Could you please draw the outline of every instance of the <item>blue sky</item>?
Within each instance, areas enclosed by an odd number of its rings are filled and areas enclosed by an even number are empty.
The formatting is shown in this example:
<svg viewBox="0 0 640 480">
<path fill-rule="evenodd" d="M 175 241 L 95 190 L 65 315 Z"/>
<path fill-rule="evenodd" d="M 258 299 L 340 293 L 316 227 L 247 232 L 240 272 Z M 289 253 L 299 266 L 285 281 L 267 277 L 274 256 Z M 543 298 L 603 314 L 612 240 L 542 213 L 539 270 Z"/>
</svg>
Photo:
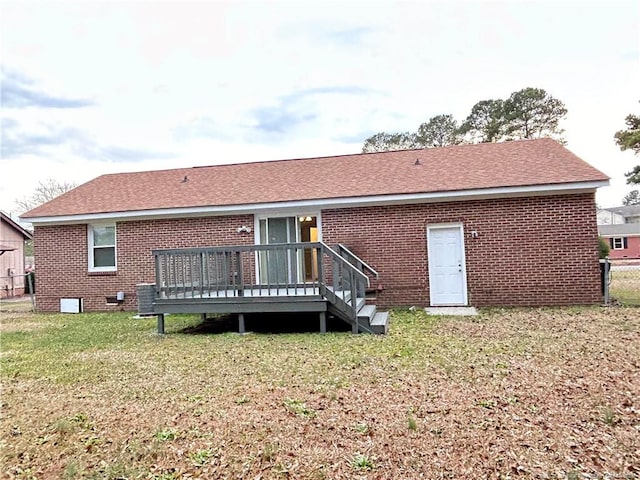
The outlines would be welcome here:
<svg viewBox="0 0 640 480">
<path fill-rule="evenodd" d="M 0 5 L 1 126 L 0 209 L 12 212 L 14 198 L 29 194 L 40 180 L 50 178 L 81 183 L 104 173 L 360 152 L 363 140 L 375 132 L 414 130 L 431 116 L 450 113 L 462 121 L 478 100 L 508 97 L 510 93 L 525 87 L 543 88 L 566 104 L 569 114 L 563 124 L 569 149 L 612 177 L 612 186 L 598 192 L 598 201 L 603 207 L 618 204 L 629 189 L 623 177 L 640 159 L 618 149 L 612 138 L 630 112 L 640 113 L 640 2 L 636 1 L 446 1 L 398 2 L 61 2 L 3 1 Z"/>
</svg>

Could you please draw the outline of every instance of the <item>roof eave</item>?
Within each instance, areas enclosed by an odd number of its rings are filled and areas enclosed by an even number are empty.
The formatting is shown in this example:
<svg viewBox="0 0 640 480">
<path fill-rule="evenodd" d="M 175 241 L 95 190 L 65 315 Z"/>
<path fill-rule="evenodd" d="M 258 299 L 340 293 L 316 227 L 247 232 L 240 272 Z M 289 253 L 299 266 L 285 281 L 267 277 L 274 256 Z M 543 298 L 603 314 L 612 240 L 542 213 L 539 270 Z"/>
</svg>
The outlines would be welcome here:
<svg viewBox="0 0 640 480">
<path fill-rule="evenodd" d="M 189 207 L 79 214 L 54 216 L 20 217 L 24 221 L 29 222 L 37 226 L 99 222 L 144 220 L 164 218 L 178 218 L 277 212 L 281 213 L 306 211 L 334 208 L 343 208 L 439 202 L 475 200 L 497 198 L 591 192 L 600 187 L 609 185 L 609 180 L 595 180 L 591 181 L 551 184 L 502 187 L 453 191 L 348 197 L 232 205 Z"/>
<path fill-rule="evenodd" d="M 4 212 L 0 212 L 0 215 L 4 221 L 10 225 L 13 229 L 22 235 L 25 240 L 33 240 L 33 234 L 29 231 L 24 228 L 6 214 Z"/>
</svg>

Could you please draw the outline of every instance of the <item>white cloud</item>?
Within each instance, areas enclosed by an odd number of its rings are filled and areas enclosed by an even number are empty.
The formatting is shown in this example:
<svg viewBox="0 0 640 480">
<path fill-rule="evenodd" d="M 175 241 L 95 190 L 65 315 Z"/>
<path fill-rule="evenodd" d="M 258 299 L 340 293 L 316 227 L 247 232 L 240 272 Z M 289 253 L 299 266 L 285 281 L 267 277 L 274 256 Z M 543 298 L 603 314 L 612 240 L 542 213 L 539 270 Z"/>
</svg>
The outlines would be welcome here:
<svg viewBox="0 0 640 480">
<path fill-rule="evenodd" d="M 81 182 L 110 172 L 358 152 L 366 135 L 373 132 L 413 130 L 433 115 L 450 113 L 462 120 L 477 100 L 503 98 L 524 87 L 541 87 L 565 102 L 570 113 L 564 125 L 570 149 L 612 177 L 612 187 L 599 191 L 598 200 L 602 205 L 615 205 L 629 189 L 622 174 L 640 161 L 630 153 L 620 153 L 613 141 L 613 133 L 624 126 L 624 116 L 639 109 L 640 65 L 637 36 L 640 26 L 632 0 L 616 2 L 465 2 L 441 1 L 413 2 L 136 2 L 38 3 L 11 1 L 2 3 L 0 35 L 2 65 L 33 80 L 31 89 L 51 98 L 86 100 L 87 106 L 64 109 L 40 108 L 2 109 L 2 119 L 11 121 L 11 133 L 34 143 L 18 158 L 1 158 L 0 208 L 11 210 L 13 199 L 29 191 L 41 180 L 50 177 Z"/>
</svg>

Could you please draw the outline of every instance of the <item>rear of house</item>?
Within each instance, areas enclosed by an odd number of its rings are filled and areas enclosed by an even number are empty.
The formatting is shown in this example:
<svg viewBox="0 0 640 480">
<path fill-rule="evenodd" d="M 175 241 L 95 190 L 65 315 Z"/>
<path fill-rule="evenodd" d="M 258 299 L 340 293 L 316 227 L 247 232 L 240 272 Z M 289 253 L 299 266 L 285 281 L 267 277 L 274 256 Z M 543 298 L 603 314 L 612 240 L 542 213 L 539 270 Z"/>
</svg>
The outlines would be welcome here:
<svg viewBox="0 0 640 480">
<path fill-rule="evenodd" d="M 550 139 L 537 140 L 241 164 L 101 176 L 24 215 L 35 226 L 35 259 L 38 265 L 38 310 L 59 311 L 61 298 L 81 298 L 85 310 L 136 309 L 136 284 L 156 282 L 153 250 L 225 246 L 277 245 L 316 241 L 329 246 L 342 244 L 377 272 L 369 287 L 378 307 L 458 305 L 546 305 L 591 304 L 600 302 L 595 189 L 608 184 L 607 177 Z M 312 272 L 318 261 L 303 255 L 296 262 L 297 272 Z"/>
</svg>

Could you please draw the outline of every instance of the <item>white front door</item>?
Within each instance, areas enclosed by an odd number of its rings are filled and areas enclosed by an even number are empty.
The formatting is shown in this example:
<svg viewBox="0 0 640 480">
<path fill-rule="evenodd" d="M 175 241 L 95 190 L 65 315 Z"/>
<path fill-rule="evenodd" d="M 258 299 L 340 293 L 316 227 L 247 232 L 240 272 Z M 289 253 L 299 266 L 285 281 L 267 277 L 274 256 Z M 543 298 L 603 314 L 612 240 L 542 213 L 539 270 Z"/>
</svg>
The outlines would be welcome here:
<svg viewBox="0 0 640 480">
<path fill-rule="evenodd" d="M 450 224 L 448 225 L 436 225 L 427 227 L 428 257 L 428 262 L 430 293 L 430 302 L 431 306 L 442 305 L 467 305 L 466 274 L 463 237 L 463 227 L 459 224 Z"/>
</svg>

